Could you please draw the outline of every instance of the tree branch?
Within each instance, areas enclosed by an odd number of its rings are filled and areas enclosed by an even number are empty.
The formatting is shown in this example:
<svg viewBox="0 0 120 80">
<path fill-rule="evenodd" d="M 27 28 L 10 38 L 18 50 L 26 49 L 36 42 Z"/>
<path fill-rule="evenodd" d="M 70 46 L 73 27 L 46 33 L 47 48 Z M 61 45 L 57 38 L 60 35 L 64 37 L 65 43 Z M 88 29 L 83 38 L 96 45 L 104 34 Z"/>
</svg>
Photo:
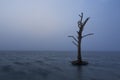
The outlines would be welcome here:
<svg viewBox="0 0 120 80">
<path fill-rule="evenodd" d="M 78 47 L 78 44 L 73 41 L 72 42 L 73 44 Z"/>
<path fill-rule="evenodd" d="M 89 16 L 82 24 L 80 28 L 81 33 L 83 30 L 85 25 L 89 19 Z"/>
<path fill-rule="evenodd" d="M 78 22 L 78 27 L 80 28 L 82 26 L 83 14 L 82 12 L 80 16 L 79 14 L 80 18 L 80 20 Z"/>
<path fill-rule="evenodd" d="M 79 41 L 73 36 L 67 36 L 72 38 L 77 42 Z"/>
<path fill-rule="evenodd" d="M 83 13 L 82 11 L 81 15 L 79 15 L 81 19 L 80 20 L 81 24 L 82 23 L 83 17 Z"/>
<path fill-rule="evenodd" d="M 84 27 L 87 22 L 90 18 L 89 16 L 85 21 L 84 21 L 82 26 Z"/>
<path fill-rule="evenodd" d="M 83 35 L 82 38 L 92 35 L 94 35 L 94 33 L 88 33 L 90 34 Z"/>
</svg>

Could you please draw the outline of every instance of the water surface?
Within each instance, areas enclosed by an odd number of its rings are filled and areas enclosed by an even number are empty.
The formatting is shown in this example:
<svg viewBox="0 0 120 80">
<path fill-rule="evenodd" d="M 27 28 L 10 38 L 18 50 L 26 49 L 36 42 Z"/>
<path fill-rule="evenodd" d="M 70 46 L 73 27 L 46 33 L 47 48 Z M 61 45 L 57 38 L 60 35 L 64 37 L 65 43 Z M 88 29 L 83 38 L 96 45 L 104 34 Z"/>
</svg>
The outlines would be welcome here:
<svg viewBox="0 0 120 80">
<path fill-rule="evenodd" d="M 0 80 L 120 80 L 120 52 L 82 52 L 83 59 L 89 62 L 89 65 L 79 67 L 71 65 L 70 61 L 75 60 L 76 58 L 76 52 L 58 51 L 1 51 L 0 54 Z"/>
</svg>

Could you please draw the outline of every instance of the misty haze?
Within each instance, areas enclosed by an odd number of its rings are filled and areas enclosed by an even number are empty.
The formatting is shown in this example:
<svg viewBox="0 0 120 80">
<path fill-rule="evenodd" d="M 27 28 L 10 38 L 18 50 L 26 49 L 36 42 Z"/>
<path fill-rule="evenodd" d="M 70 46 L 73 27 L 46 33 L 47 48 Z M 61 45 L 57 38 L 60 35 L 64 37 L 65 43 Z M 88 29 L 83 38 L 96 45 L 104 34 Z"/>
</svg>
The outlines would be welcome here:
<svg viewBox="0 0 120 80">
<path fill-rule="evenodd" d="M 41 0 L 0 0 L 0 80 L 120 80 L 120 69 L 119 71 L 120 63 L 120 36 L 119 38 L 120 30 L 120 9 L 119 11 L 120 4 L 119 0 L 80 0 L 47 0 L 49 1 Z M 73 40 L 77 41 L 74 37 L 79 41 L 80 37 L 78 36 L 84 37 L 87 33 L 91 33 L 91 32 L 95 34 L 93 36 L 87 37 L 81 40 L 81 49 L 80 46 L 72 41 L 75 45 L 71 44 L 71 40 L 68 36 L 73 38 Z M 82 35 L 78 35 L 76 31 L 78 31 L 88 17 L 90 17 L 82 32 L 83 36 Z M 83 66 L 77 65 L 71 65 L 78 62 L 82 63 L 86 61 L 90 64 Z M 81 18 L 82 12 L 84 13 L 83 19 L 83 23 L 78 27 L 78 23 Z M 79 52 L 82 58 L 80 60 Z"/>
</svg>

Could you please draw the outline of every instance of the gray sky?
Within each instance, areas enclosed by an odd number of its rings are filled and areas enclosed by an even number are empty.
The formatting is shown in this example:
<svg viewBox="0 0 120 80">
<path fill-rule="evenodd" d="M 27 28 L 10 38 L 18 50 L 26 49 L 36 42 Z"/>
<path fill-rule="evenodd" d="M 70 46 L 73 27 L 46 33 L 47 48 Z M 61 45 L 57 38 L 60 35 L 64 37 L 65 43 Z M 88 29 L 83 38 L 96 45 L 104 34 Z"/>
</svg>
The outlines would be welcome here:
<svg viewBox="0 0 120 80">
<path fill-rule="evenodd" d="M 91 32 L 95 33 L 95 35 L 84 38 L 82 42 L 82 50 L 86 50 L 113 51 L 119 51 L 120 49 L 120 36 L 119 38 L 120 30 L 120 19 L 119 21 L 120 15 L 120 0 L 0 0 L 0 50 L 76 50 L 76 46 L 75 46 L 71 43 L 72 39 L 67 37 L 69 35 L 77 35 L 76 32 L 78 30 L 77 25 L 77 21 L 79 20 L 79 16 L 78 16 L 82 11 L 84 14 L 84 18 L 90 17 L 90 19 L 86 25 L 85 27 L 84 34 L 91 33 Z"/>
</svg>

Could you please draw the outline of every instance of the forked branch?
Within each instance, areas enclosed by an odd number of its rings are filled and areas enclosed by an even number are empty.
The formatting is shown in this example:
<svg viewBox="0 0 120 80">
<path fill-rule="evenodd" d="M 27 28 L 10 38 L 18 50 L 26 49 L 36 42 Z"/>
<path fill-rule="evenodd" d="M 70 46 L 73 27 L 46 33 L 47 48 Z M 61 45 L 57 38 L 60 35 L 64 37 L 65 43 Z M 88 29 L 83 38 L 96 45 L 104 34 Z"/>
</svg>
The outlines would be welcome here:
<svg viewBox="0 0 120 80">
<path fill-rule="evenodd" d="M 83 11 L 80 16 L 79 14 L 80 18 L 80 22 L 82 23 L 83 17 Z"/>
<path fill-rule="evenodd" d="M 78 16 L 80 16 L 80 20 L 78 22 L 78 26 L 79 28 L 82 27 L 82 23 L 83 17 L 83 13 L 80 13 L 82 14 Z"/>
</svg>

